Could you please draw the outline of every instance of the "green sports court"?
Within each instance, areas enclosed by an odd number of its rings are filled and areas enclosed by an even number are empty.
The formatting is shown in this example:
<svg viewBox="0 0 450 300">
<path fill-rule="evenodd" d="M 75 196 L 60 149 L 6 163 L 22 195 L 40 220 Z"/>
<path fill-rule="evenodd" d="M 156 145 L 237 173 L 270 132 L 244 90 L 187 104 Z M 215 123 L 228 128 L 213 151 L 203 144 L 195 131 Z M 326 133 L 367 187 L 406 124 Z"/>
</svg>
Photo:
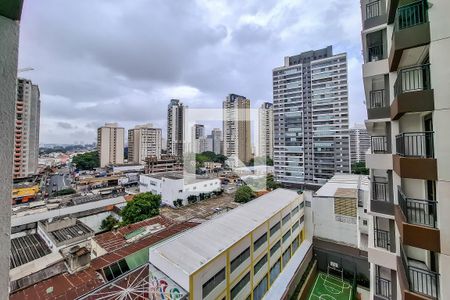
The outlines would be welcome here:
<svg viewBox="0 0 450 300">
<path fill-rule="evenodd" d="M 323 272 L 319 272 L 314 283 L 313 287 L 310 292 L 308 298 L 310 300 L 352 300 L 352 288 L 351 284 L 347 282 L 336 276 L 331 275 Z"/>
</svg>

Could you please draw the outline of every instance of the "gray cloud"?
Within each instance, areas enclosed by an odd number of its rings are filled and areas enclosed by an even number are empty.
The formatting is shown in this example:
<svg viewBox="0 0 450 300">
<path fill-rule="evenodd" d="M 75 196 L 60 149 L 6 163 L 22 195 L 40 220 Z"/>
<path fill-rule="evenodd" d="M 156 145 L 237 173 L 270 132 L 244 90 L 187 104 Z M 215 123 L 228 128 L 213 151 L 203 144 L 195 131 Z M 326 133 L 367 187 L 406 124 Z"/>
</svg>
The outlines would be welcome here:
<svg viewBox="0 0 450 300">
<path fill-rule="evenodd" d="M 22 21 L 19 63 L 21 67 L 33 67 L 36 71 L 20 74 L 40 85 L 42 104 L 41 142 L 95 141 L 95 128 L 106 122 L 117 122 L 126 127 L 152 122 L 164 127 L 168 101 L 173 97 L 178 97 L 191 107 L 220 107 L 225 95 L 231 92 L 242 94 L 250 98 L 254 106 L 263 101 L 272 101 L 271 69 L 284 63 L 282 57 L 333 44 L 336 52 L 348 52 L 351 113 L 351 122 L 360 122 L 365 118 L 360 63 L 360 6 L 356 1 L 325 0 L 268 0 L 262 1 L 214 0 L 177 1 L 157 0 L 113 1 L 105 0 L 68 2 L 61 5 L 58 0 L 25 1 Z M 74 126 L 70 128 L 62 123 Z"/>
</svg>

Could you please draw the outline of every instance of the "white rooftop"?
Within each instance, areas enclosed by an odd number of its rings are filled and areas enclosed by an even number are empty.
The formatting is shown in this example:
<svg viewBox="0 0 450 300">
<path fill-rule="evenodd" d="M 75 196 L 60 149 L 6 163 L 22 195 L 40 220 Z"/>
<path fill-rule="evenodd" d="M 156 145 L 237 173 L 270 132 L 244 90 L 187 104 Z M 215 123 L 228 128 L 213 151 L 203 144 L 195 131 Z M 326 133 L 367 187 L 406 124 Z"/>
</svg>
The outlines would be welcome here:
<svg viewBox="0 0 450 300">
<path fill-rule="evenodd" d="M 369 184 L 370 182 L 367 175 L 343 174 L 336 174 L 314 194 L 314 196 L 323 197 L 334 197 L 335 193 L 336 193 L 337 189 L 353 189 L 357 190 L 359 189 L 365 191 L 369 191 Z"/>
<path fill-rule="evenodd" d="M 150 262 L 169 276 L 184 288 L 189 290 L 189 275 L 196 271 L 209 261 L 217 256 L 243 237 L 255 229 L 269 219 L 279 211 L 288 205 L 299 196 L 296 192 L 285 189 L 277 189 L 234 209 L 229 212 L 195 227 L 181 234 L 177 237 L 161 245 L 150 252 Z"/>
</svg>

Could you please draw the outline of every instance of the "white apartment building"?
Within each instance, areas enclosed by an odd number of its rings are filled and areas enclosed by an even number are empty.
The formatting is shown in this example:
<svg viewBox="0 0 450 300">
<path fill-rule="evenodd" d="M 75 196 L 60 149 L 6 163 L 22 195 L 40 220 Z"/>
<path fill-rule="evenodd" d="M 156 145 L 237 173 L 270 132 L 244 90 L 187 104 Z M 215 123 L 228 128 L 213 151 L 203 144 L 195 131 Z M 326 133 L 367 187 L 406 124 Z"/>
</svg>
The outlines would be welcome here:
<svg viewBox="0 0 450 300">
<path fill-rule="evenodd" d="M 128 130 L 128 162 L 131 162 L 139 164 L 145 164 L 145 159 L 150 156 L 155 156 L 159 159 L 161 157 L 162 131 L 160 128 L 155 128 L 150 124 L 146 124 L 144 125 L 139 125 L 132 129 Z"/>
<path fill-rule="evenodd" d="M 273 114 L 273 104 L 268 102 L 264 102 L 258 110 L 258 130 L 259 134 L 258 149 L 258 157 L 266 157 L 273 158 Z"/>
<path fill-rule="evenodd" d="M 185 142 L 186 134 L 185 118 L 186 110 L 187 106 L 185 106 L 177 99 L 171 99 L 171 100 L 168 106 L 167 131 L 167 154 L 182 158 L 186 141 Z"/>
<path fill-rule="evenodd" d="M 19 78 L 17 82 L 17 90 L 14 133 L 15 137 L 14 150 L 14 159 L 13 174 L 14 178 L 26 177 L 36 173 L 38 167 L 39 145 L 40 111 L 40 93 L 37 85 L 32 84 L 31 80 L 23 79 Z"/>
<path fill-rule="evenodd" d="M 216 154 L 222 154 L 222 131 L 218 128 L 214 128 L 211 133 L 212 139 L 212 151 Z"/>
<path fill-rule="evenodd" d="M 355 124 L 350 130 L 350 158 L 351 164 L 358 162 L 365 162 L 365 157 L 366 153 L 370 147 L 370 138 L 364 124 Z"/>
<path fill-rule="evenodd" d="M 305 52 L 295 56 L 285 57 L 283 66 L 273 69 L 273 103 L 274 125 L 274 159 L 275 173 L 277 180 L 287 185 L 295 186 L 322 185 L 336 173 L 349 173 L 350 169 L 349 150 L 348 113 L 347 62 L 346 53 L 333 55 L 332 46 L 323 49 Z"/>
<path fill-rule="evenodd" d="M 162 204 L 163 203 L 170 206 L 174 206 L 174 201 L 182 200 L 182 205 L 187 204 L 188 197 L 192 195 L 197 196 L 201 194 L 208 194 L 221 189 L 221 182 L 219 178 L 207 179 L 199 179 L 195 178 L 195 175 L 184 174 L 181 172 L 166 172 L 164 173 L 145 174 L 140 175 L 139 184 L 140 193 L 146 192 L 150 192 L 157 195 L 161 195 Z"/>
<path fill-rule="evenodd" d="M 363 76 L 368 116 L 366 126 L 371 137 L 371 152 L 366 155 L 366 165 L 370 169 L 371 191 L 369 231 L 369 260 L 371 264 L 371 298 L 378 299 L 450 299 L 450 225 L 448 216 L 450 211 L 450 170 L 448 121 L 450 117 L 450 55 L 450 22 L 449 18 L 450 4 L 449 0 L 421 1 L 392 0 L 388 1 L 373 1 L 361 0 L 363 26 L 362 39 L 364 57 Z"/>
<path fill-rule="evenodd" d="M 250 100 L 242 96 L 234 94 L 229 94 L 223 104 L 223 135 L 224 155 L 233 160 L 232 165 L 237 166 L 241 160 L 241 162 L 246 163 L 252 158 L 250 116 Z"/>
<path fill-rule="evenodd" d="M 288 297 L 287 292 L 291 283 L 311 260 L 311 242 L 304 239 L 304 202 L 302 196 L 293 191 L 282 189 L 278 189 L 269 193 L 191 229 L 151 249 L 149 257 L 150 264 L 159 270 L 184 290 L 179 294 L 188 294 L 187 299 L 193 300 L 202 299 L 251 299 L 255 300 L 268 299 L 283 299 Z"/>
<path fill-rule="evenodd" d="M 97 146 L 100 163 L 100 167 L 105 167 L 111 164 L 124 164 L 124 140 L 125 128 L 119 127 L 117 123 L 107 123 L 103 126 L 97 129 Z"/>
</svg>

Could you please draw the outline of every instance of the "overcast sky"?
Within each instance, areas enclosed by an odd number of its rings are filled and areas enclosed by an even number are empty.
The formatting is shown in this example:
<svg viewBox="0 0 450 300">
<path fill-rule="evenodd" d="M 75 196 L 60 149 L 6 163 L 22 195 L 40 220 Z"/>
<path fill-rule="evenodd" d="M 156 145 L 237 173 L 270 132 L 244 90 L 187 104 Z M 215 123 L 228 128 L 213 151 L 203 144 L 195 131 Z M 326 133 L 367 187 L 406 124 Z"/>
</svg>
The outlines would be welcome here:
<svg viewBox="0 0 450 300">
<path fill-rule="evenodd" d="M 36 70 L 18 74 L 39 85 L 41 93 L 41 143 L 54 143 L 93 142 L 96 138 L 96 128 L 105 122 L 117 122 L 127 128 L 150 122 L 165 129 L 169 98 L 179 98 L 188 106 L 198 108 L 219 107 L 228 93 L 241 94 L 252 100 L 252 107 L 256 108 L 262 101 L 272 101 L 271 69 L 283 65 L 283 57 L 333 44 L 334 53 L 346 52 L 348 56 L 350 113 L 351 124 L 364 121 L 366 114 L 363 101 L 363 90 L 361 74 L 360 15 L 359 1 L 333 0 L 244 0 L 81 0 L 73 1 L 45 0 L 25 1 L 22 19 L 19 64 L 21 68 L 31 67 Z"/>
</svg>

